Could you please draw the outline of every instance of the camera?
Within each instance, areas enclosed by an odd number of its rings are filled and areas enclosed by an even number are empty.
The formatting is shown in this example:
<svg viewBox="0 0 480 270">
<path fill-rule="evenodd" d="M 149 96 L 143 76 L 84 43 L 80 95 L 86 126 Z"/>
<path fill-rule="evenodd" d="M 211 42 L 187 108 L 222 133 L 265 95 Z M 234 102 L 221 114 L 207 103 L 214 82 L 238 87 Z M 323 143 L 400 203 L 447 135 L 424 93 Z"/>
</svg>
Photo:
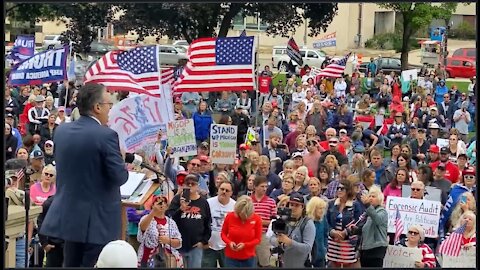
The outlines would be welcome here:
<svg viewBox="0 0 480 270">
<path fill-rule="evenodd" d="M 276 234 L 287 234 L 288 232 L 287 222 L 291 220 L 292 209 L 288 208 L 279 208 L 277 212 L 277 216 L 271 218 L 276 220 L 272 222 L 272 231 Z"/>
</svg>

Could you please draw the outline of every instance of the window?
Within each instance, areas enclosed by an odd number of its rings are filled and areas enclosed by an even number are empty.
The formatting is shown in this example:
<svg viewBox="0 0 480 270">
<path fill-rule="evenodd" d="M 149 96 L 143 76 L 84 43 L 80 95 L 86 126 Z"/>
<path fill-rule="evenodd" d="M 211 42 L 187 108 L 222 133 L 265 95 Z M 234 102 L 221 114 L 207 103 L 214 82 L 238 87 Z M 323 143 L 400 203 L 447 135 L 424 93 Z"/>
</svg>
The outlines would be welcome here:
<svg viewBox="0 0 480 270">
<path fill-rule="evenodd" d="M 461 66 L 462 65 L 461 61 L 457 60 L 452 60 L 451 65 L 454 66 Z"/>
<path fill-rule="evenodd" d="M 469 57 L 475 57 L 476 59 L 476 50 L 474 49 L 468 49 L 466 54 L 468 58 Z"/>
<path fill-rule="evenodd" d="M 160 47 L 160 52 L 163 53 L 174 53 L 174 49 L 173 49 L 169 47 Z"/>
<path fill-rule="evenodd" d="M 455 53 L 454 51 L 453 56 L 461 56 L 463 54 L 463 50 L 461 49 L 457 49 L 459 50 L 455 50 Z"/>
<path fill-rule="evenodd" d="M 301 49 L 300 54 L 302 58 L 306 56 L 305 55 L 306 52 L 302 50 Z"/>
<path fill-rule="evenodd" d="M 318 58 L 318 56 L 315 52 L 311 51 L 308 51 L 307 56 L 309 58 Z"/>
<path fill-rule="evenodd" d="M 285 50 L 280 49 L 276 49 L 274 52 L 275 55 L 279 55 L 283 54 L 283 51 Z"/>
<path fill-rule="evenodd" d="M 464 61 L 463 64 L 463 66 L 468 67 L 472 67 L 473 66 L 471 62 L 467 61 Z"/>
</svg>

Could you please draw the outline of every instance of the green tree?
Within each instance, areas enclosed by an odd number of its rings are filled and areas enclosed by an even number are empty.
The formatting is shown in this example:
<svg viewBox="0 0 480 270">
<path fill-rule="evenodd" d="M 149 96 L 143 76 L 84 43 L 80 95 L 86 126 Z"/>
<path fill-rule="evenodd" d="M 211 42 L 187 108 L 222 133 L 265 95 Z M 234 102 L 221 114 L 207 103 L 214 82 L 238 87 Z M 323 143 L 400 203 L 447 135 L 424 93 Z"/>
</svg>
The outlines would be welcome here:
<svg viewBox="0 0 480 270">
<path fill-rule="evenodd" d="M 450 18 L 451 14 L 456 10 L 456 3 L 444 3 L 439 5 L 430 3 L 383 3 L 378 5 L 387 9 L 393 10 L 402 15 L 402 37 L 401 56 L 402 70 L 408 69 L 408 53 L 410 50 L 410 40 L 417 31 L 417 30 L 430 25 L 433 19 L 441 19 Z"/>
<path fill-rule="evenodd" d="M 124 13 L 115 24 L 127 31 L 135 31 L 139 36 L 140 40 L 149 35 L 158 36 L 165 35 L 172 39 L 184 39 L 189 42 L 200 37 L 212 37 L 216 36 L 223 37 L 227 36 L 228 32 L 232 27 L 233 18 L 239 14 L 246 16 L 250 15 L 259 14 L 261 20 L 268 25 L 266 32 L 270 35 L 279 35 L 286 37 L 296 30 L 303 22 L 304 18 L 309 18 L 310 36 L 314 36 L 325 30 L 332 20 L 338 10 L 337 4 L 327 3 L 314 4 L 286 3 L 265 4 L 257 3 L 179 3 L 172 4 L 165 3 L 130 3 L 118 5 L 117 10 Z M 217 25 L 220 30 L 216 31 Z"/>
</svg>

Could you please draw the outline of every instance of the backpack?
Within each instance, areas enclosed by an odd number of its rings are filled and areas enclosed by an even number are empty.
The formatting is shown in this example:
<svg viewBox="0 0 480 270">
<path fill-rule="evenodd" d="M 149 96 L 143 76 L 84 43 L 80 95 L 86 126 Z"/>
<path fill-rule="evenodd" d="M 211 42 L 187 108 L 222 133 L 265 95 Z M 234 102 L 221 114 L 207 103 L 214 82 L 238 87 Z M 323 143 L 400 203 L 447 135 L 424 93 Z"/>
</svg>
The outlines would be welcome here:
<svg viewBox="0 0 480 270">
<path fill-rule="evenodd" d="M 316 259 L 317 247 L 316 241 L 314 241 L 312 247 L 312 248 L 304 264 L 305 267 L 311 268 L 313 267 L 313 263 Z M 310 218 L 306 217 L 304 217 L 302 222 L 300 226 L 301 237 L 302 243 L 303 241 L 303 232 Z"/>
</svg>

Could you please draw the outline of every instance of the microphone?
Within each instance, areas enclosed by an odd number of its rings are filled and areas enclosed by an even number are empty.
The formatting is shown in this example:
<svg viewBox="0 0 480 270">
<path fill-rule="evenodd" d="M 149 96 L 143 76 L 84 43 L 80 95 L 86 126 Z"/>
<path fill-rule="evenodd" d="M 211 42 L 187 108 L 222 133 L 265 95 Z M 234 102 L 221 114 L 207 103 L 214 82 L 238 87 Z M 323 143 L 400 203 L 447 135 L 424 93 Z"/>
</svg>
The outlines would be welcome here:
<svg viewBox="0 0 480 270">
<path fill-rule="evenodd" d="M 142 157 L 136 154 L 128 153 L 126 153 L 125 156 L 125 162 L 127 163 L 131 163 L 132 165 L 139 166 L 143 168 L 145 168 L 157 174 L 157 175 L 162 177 L 161 181 L 162 180 L 166 179 L 166 177 L 163 173 L 159 171 L 155 168 L 144 162 Z M 155 180 L 158 181 L 159 179 Z"/>
</svg>

